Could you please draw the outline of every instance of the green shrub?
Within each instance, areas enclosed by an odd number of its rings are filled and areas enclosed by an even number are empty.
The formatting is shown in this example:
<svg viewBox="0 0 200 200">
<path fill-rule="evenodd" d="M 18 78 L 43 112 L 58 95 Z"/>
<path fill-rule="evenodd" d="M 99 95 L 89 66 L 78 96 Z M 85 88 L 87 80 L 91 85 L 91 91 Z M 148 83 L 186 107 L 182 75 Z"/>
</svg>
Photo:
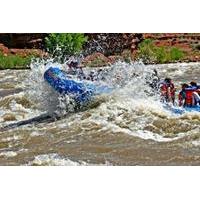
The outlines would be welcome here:
<svg viewBox="0 0 200 200">
<path fill-rule="evenodd" d="M 156 47 L 155 50 L 155 54 L 156 62 L 163 63 L 168 62 L 169 61 L 169 57 L 168 53 L 164 47 Z"/>
<path fill-rule="evenodd" d="M 23 57 L 16 55 L 10 55 L 4 56 L 0 51 L 0 69 L 13 69 L 20 68 L 18 69 L 26 68 L 30 64 L 33 57 L 34 56 Z"/>
<path fill-rule="evenodd" d="M 143 59 L 146 62 L 150 62 L 155 61 L 155 46 L 153 44 L 153 40 L 149 39 L 145 39 L 144 41 L 139 44 L 139 58 Z"/>
<path fill-rule="evenodd" d="M 51 33 L 45 39 L 45 46 L 48 52 L 54 56 L 64 56 L 64 54 L 69 55 L 73 55 L 80 52 L 84 43 L 87 41 L 87 37 L 83 36 L 85 35 L 81 33 Z"/>
<path fill-rule="evenodd" d="M 143 59 L 144 62 L 149 63 L 155 62 L 156 63 L 164 63 L 173 62 L 181 59 L 184 57 L 184 53 L 181 49 L 174 47 L 168 47 L 166 46 L 158 47 L 153 44 L 153 40 L 149 39 L 147 39 L 145 40 L 139 44 L 139 50 L 138 57 L 142 59 Z"/>
<path fill-rule="evenodd" d="M 171 47 L 170 53 L 170 57 L 171 61 L 174 61 L 182 59 L 184 56 L 184 55 L 183 51 L 175 47 L 173 47 L 172 49 Z"/>
</svg>

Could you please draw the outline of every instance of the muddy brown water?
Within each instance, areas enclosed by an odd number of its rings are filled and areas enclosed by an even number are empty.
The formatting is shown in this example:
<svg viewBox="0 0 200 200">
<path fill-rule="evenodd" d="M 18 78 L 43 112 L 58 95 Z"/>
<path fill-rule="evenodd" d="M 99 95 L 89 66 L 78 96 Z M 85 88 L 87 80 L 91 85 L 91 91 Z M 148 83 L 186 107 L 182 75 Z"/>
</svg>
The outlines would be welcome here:
<svg viewBox="0 0 200 200">
<path fill-rule="evenodd" d="M 113 94 L 111 97 L 107 97 L 95 106 L 89 108 L 78 112 L 70 113 L 58 120 L 51 122 L 45 122 L 29 124 L 8 130 L 0 132 L 0 165 L 200 165 L 200 113 L 193 112 L 180 115 L 175 115 L 164 109 L 160 105 L 151 100 L 145 99 L 139 102 L 131 97 L 123 99 L 122 95 Z M 0 127 L 16 122 L 34 117 L 44 113 L 27 94 L 28 89 L 24 82 L 29 76 L 30 70 L 4 70 L 0 72 Z M 182 64 L 158 65 L 156 68 L 162 77 L 169 76 L 173 78 L 178 87 L 180 83 L 192 80 L 199 81 L 200 69 L 200 64 L 196 63 Z"/>
</svg>

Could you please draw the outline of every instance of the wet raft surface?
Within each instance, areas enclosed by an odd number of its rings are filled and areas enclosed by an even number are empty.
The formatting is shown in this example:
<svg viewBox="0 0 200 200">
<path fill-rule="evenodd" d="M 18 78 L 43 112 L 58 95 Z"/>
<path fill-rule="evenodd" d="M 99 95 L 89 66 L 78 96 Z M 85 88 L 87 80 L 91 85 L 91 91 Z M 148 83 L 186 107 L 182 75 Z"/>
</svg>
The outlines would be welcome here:
<svg viewBox="0 0 200 200">
<path fill-rule="evenodd" d="M 186 114 L 182 116 L 175 116 L 164 110 L 157 104 L 152 102 L 148 104 L 145 100 L 138 103 L 132 97 L 128 98 L 125 95 L 126 103 L 122 96 L 117 94 L 105 99 L 95 106 L 83 111 L 68 114 L 64 117 L 58 120 L 42 120 L 23 126 L 0 132 L 0 165 L 200 165 L 200 114 L 196 113 Z M 0 127 L 23 120 L 27 120 L 44 114 L 43 110 L 39 109 L 27 93 L 28 87 L 24 84 L 24 80 L 29 76 L 30 71 L 0 71 L 0 90 Z M 174 78 L 177 84 L 179 84 L 183 75 L 187 82 L 192 76 L 195 80 L 195 76 L 199 71 L 200 65 L 193 66 L 189 65 L 184 66 L 179 70 L 180 66 L 170 65 L 166 68 L 160 67 L 162 77 L 167 73 Z"/>
</svg>

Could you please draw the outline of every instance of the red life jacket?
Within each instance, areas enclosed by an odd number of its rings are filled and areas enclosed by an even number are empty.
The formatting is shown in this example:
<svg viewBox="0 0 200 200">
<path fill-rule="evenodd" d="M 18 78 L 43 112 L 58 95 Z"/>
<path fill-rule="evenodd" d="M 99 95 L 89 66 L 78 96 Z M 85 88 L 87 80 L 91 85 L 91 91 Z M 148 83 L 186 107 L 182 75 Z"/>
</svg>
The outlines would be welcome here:
<svg viewBox="0 0 200 200">
<path fill-rule="evenodd" d="M 168 97 L 171 96 L 169 97 L 174 97 L 175 95 L 175 88 L 173 83 L 172 83 L 169 85 L 168 85 L 165 83 L 163 83 L 161 87 L 161 91 L 162 95 L 166 95 L 164 96 Z M 170 88 L 170 90 L 167 89 Z"/>
<path fill-rule="evenodd" d="M 186 94 L 185 103 L 187 106 L 192 106 L 193 102 L 193 92 L 196 92 L 193 90 L 186 90 L 185 93 Z"/>
</svg>

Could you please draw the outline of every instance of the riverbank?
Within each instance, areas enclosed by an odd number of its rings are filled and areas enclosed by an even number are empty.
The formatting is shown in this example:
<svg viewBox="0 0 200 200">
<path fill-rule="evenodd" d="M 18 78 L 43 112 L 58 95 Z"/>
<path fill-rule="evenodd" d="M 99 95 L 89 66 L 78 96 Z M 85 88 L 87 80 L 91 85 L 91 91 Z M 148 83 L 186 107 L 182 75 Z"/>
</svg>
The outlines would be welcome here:
<svg viewBox="0 0 200 200">
<path fill-rule="evenodd" d="M 33 59 L 41 57 L 39 58 L 41 58 L 47 55 L 47 53 L 41 50 L 37 49 L 9 49 L 2 45 L 0 45 L 0 70 L 7 69 L 30 69 L 30 64 Z"/>
<path fill-rule="evenodd" d="M 84 34 L 87 39 L 86 43 L 83 44 L 82 49 L 82 54 L 84 58 L 80 64 L 84 67 L 101 67 L 110 65 L 118 61 L 132 62 L 140 60 L 146 64 L 180 63 L 199 62 L 200 60 L 200 33 L 153 33 L 155 34 L 147 33 L 105 33 L 93 34 L 87 33 L 89 34 Z M 48 54 L 44 51 L 45 47 L 45 39 L 49 34 L 0 34 L 0 69 L 28 69 L 31 61 L 30 57 L 48 57 Z M 65 37 L 57 38 L 58 42 Z"/>
<path fill-rule="evenodd" d="M 108 67 L 112 65 L 117 62 L 125 62 L 127 63 L 142 62 L 142 60 L 136 60 L 134 61 L 130 59 L 128 61 L 126 57 L 125 59 L 118 56 L 113 56 L 105 57 L 103 54 L 97 53 L 89 56 L 88 56 L 84 59 L 82 61 L 80 65 L 85 68 L 87 68 L 87 67 L 96 69 L 97 68 Z M 31 69 L 30 66 L 31 61 L 37 57 L 34 56 L 23 57 L 15 56 L 9 56 L 1 60 L 1 54 L 0 57 L 0 70 L 29 70 Z M 192 62 L 188 60 L 187 62 L 183 61 L 176 62 L 162 63 L 148 63 L 148 64 L 143 62 L 144 65 L 153 66 L 167 67 L 174 66 L 178 66 L 195 65 L 199 66 L 200 61 L 198 61 Z"/>
<path fill-rule="evenodd" d="M 0 53 L 0 70 L 5 69 L 25 69 L 29 68 L 29 66 L 31 62 L 31 61 L 34 57 L 33 55 L 25 56 L 27 57 L 22 57 L 18 55 L 8 55 L 6 56 Z"/>
</svg>

